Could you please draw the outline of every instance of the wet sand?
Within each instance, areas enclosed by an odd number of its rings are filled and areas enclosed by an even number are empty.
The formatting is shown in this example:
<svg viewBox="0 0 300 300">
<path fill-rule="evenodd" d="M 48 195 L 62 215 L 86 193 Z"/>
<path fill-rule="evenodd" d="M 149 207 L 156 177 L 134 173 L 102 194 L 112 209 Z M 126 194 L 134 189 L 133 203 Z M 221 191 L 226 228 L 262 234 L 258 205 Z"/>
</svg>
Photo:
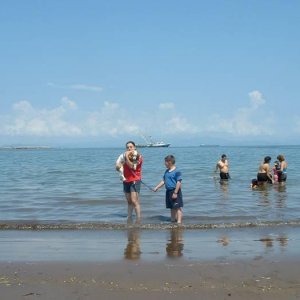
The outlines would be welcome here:
<svg viewBox="0 0 300 300">
<path fill-rule="evenodd" d="M 126 262 L 110 263 L 33 263 L 1 263 L 0 289 L 1 299 L 5 300 L 30 299 L 158 299 L 217 299 L 300 299 L 300 280 L 299 261 L 269 261 L 255 261 L 222 263 L 218 262 L 198 262 L 130 263 Z"/>
<path fill-rule="evenodd" d="M 0 300 L 37 299 L 181 299 L 300 299 L 300 282 L 299 227 L 281 227 L 279 228 L 253 229 L 229 231 L 221 230 L 199 231 L 174 229 L 169 231 L 141 231 L 137 229 L 125 231 L 88 231 L 66 232 L 0 231 L 0 242 L 2 253 L 0 260 Z"/>
</svg>

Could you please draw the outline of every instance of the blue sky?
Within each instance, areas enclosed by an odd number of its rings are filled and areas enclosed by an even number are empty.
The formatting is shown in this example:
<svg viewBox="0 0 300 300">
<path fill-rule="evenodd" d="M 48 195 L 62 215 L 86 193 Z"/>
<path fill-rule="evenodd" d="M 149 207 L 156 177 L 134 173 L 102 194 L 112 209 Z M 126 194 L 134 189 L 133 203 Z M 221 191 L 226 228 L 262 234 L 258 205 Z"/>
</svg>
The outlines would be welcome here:
<svg viewBox="0 0 300 300">
<path fill-rule="evenodd" d="M 0 33 L 1 37 L 0 58 L 0 145 L 15 144 L 38 144 L 88 146 L 107 146 L 120 145 L 130 138 L 140 142 L 140 132 L 170 142 L 174 145 L 198 145 L 203 143 L 226 144 L 298 144 L 300 133 L 300 109 L 299 92 L 300 64 L 299 1 L 165 1 L 161 0 L 143 1 L 47 1 L 4 1 L 0 2 Z"/>
</svg>

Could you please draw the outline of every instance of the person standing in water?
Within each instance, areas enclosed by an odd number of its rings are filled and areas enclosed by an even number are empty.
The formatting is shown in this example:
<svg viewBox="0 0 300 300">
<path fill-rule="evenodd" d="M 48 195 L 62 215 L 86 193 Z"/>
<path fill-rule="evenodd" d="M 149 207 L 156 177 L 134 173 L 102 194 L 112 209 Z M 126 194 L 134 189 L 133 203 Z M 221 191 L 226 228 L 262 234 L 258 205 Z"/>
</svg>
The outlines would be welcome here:
<svg viewBox="0 0 300 300">
<path fill-rule="evenodd" d="M 172 154 L 165 157 L 165 165 L 167 169 L 164 174 L 163 179 L 152 191 L 157 192 L 161 187 L 165 186 L 166 190 L 166 208 L 170 209 L 171 213 L 171 222 L 177 222 L 177 224 L 182 224 L 183 212 L 183 200 L 181 188 L 182 186 L 182 175 L 180 171 L 176 167 L 175 162 L 175 158 Z"/>
<path fill-rule="evenodd" d="M 278 176 L 278 183 L 284 185 L 287 179 L 287 167 L 288 165 L 286 161 L 285 162 L 285 157 L 282 155 L 278 155 L 277 158 L 280 164 L 277 172 Z"/>
<path fill-rule="evenodd" d="M 217 172 L 219 168 L 220 174 L 220 179 L 222 180 L 226 180 L 230 179 L 229 170 L 229 165 L 227 157 L 224 153 L 221 157 L 221 158 L 216 165 L 215 173 L 217 173 Z"/>
<path fill-rule="evenodd" d="M 130 157 L 136 153 L 136 147 L 134 141 L 128 141 L 126 144 L 126 152 L 123 154 L 121 154 L 116 162 L 116 170 L 119 171 L 123 166 L 124 172 L 123 190 L 127 201 L 128 207 L 128 223 L 132 223 L 132 217 L 133 211 L 135 211 L 136 217 L 136 222 L 138 225 L 141 221 L 141 214 L 140 201 L 139 197 L 141 184 L 142 170 L 143 157 L 140 155 L 137 163 L 131 160 Z"/>
</svg>

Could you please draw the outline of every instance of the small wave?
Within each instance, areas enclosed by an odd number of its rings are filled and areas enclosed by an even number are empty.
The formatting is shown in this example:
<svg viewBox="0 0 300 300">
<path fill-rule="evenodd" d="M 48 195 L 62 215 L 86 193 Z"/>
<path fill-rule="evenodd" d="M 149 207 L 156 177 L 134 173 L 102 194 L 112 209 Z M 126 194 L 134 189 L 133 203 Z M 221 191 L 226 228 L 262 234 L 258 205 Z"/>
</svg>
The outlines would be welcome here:
<svg viewBox="0 0 300 300">
<path fill-rule="evenodd" d="M 142 230 L 164 230 L 179 227 L 183 229 L 192 230 L 226 229 L 245 228 L 273 227 L 286 226 L 300 226 L 300 220 L 296 220 L 294 221 L 279 221 L 257 222 L 232 223 L 214 224 L 186 224 L 180 225 L 169 223 L 171 224 L 137 224 L 133 225 L 114 223 L 59 223 L 57 224 L 53 223 L 49 224 L 37 223 L 16 223 L 12 222 L 0 224 L 0 230 L 124 230 L 132 228 L 138 228 Z"/>
<path fill-rule="evenodd" d="M 161 215 L 156 215 L 158 216 L 153 216 L 149 218 L 150 220 L 164 222 L 170 222 L 170 217 L 168 217 Z"/>
</svg>

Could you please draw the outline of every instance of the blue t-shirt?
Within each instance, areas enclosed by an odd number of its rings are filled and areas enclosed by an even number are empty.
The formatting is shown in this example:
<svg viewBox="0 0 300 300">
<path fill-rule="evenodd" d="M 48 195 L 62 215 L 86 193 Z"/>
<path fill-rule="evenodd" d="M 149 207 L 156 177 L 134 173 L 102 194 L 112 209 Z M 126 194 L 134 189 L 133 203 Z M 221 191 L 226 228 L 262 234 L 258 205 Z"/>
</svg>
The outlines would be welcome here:
<svg viewBox="0 0 300 300">
<path fill-rule="evenodd" d="M 176 188 L 176 185 L 178 181 L 182 181 L 182 176 L 180 171 L 176 169 L 172 171 L 166 170 L 166 171 L 163 177 L 164 183 L 165 181 L 165 186 L 167 190 L 172 190 Z"/>
</svg>

